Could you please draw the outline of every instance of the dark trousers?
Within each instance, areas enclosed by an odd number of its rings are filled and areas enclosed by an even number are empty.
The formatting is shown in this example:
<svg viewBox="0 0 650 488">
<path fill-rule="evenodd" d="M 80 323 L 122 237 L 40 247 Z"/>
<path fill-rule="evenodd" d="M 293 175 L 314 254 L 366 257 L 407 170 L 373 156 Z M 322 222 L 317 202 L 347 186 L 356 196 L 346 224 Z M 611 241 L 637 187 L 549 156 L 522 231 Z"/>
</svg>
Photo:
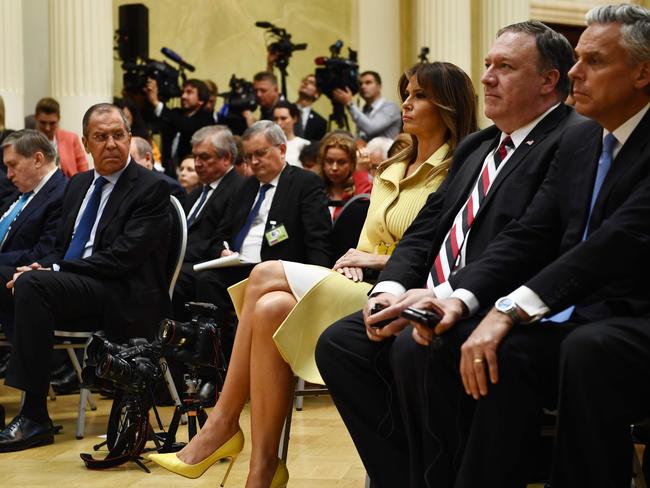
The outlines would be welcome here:
<svg viewBox="0 0 650 488">
<path fill-rule="evenodd" d="M 105 290 L 103 283 L 96 279 L 71 273 L 47 271 L 31 271 L 21 275 L 15 283 L 14 304 L 14 332 L 12 340 L 12 353 L 5 382 L 8 385 L 42 397 L 47 394 L 50 376 L 52 351 L 54 340 L 53 331 L 57 329 L 62 330 L 97 330 L 103 327 L 102 319 L 103 315 Z"/>
<path fill-rule="evenodd" d="M 633 443 L 630 434 L 630 424 L 650 416 L 650 318 L 620 318 L 616 317 L 578 327 L 565 338 L 560 347 L 560 378 L 559 411 L 556 456 L 552 479 L 552 488 L 587 487 L 615 487 L 626 488 L 630 486 Z"/>
<path fill-rule="evenodd" d="M 357 312 L 336 322 L 321 335 L 316 348 L 316 359 L 320 372 L 345 423 L 374 486 L 382 488 L 417 486 L 409 483 L 409 455 L 407 441 L 395 392 L 394 383 L 389 363 L 392 341 L 372 342 L 367 338 L 361 312 Z"/>
<path fill-rule="evenodd" d="M 12 290 L 6 288 L 6 285 L 12 278 L 16 268 L 13 266 L 0 266 L 0 324 L 2 324 L 3 330 L 8 338 L 11 338 L 13 333 L 14 313 L 14 307 Z"/>
</svg>

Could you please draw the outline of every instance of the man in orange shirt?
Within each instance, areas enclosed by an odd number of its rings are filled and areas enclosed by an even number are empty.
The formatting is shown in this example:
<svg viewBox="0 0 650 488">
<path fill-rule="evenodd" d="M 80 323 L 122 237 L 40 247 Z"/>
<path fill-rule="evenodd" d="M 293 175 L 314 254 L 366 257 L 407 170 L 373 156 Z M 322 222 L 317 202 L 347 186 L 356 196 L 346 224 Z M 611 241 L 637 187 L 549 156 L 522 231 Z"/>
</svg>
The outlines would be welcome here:
<svg viewBox="0 0 650 488">
<path fill-rule="evenodd" d="M 78 137 L 75 133 L 58 128 L 60 117 L 60 110 L 59 103 L 52 98 L 42 98 L 37 104 L 35 110 L 35 116 L 36 128 L 40 131 L 45 134 L 48 139 L 55 149 L 56 157 L 56 162 L 64 174 L 69 178 L 79 172 L 83 172 L 88 170 L 88 165 L 85 154 Z"/>
</svg>

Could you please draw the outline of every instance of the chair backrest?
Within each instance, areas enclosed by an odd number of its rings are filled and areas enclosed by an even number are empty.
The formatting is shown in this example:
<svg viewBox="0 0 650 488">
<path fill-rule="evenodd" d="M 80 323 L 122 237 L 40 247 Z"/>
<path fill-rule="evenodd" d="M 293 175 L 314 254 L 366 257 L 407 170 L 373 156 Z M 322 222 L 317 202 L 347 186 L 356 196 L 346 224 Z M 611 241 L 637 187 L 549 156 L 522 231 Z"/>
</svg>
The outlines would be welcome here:
<svg viewBox="0 0 650 488">
<path fill-rule="evenodd" d="M 177 198 L 170 194 L 171 237 L 170 235 L 170 244 L 166 270 L 169 278 L 169 296 L 172 297 L 176 281 L 180 272 L 186 251 L 187 241 L 187 224 L 184 210 Z"/>
<path fill-rule="evenodd" d="M 360 194 L 355 196 L 346 202 L 333 224 L 332 233 L 332 243 L 333 257 L 337 259 L 350 249 L 357 246 L 360 234 L 364 224 L 368 210 L 370 201 L 370 194 Z"/>
</svg>

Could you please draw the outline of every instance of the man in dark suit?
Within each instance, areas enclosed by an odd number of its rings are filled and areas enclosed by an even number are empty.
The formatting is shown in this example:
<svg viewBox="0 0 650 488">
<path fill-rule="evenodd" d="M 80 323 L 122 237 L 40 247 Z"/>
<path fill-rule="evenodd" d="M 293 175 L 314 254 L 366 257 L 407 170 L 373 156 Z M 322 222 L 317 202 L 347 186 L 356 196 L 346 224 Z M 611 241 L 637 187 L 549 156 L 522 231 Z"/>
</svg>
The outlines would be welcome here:
<svg viewBox="0 0 650 488">
<path fill-rule="evenodd" d="M 130 161 L 129 153 L 130 134 L 128 124 L 121 111 L 112 104 L 97 104 L 88 109 L 83 120 L 83 144 L 93 158 L 95 169 L 75 176 L 69 183 L 63 202 L 63 218 L 59 226 L 55 250 L 29 266 L 19 268 L 7 286 L 14 289 L 15 332 L 12 341 L 12 353 L 5 384 L 25 391 L 24 402 L 20 412 L 0 435 L 0 452 L 14 451 L 53 442 L 53 430 L 46 406 L 54 328 L 104 328 L 110 340 L 122 342 L 130 337 L 151 337 L 159 320 L 169 313 L 169 300 L 165 267 L 169 237 L 169 201 L 167 185 L 153 173 Z"/>
<path fill-rule="evenodd" d="M 227 323 L 232 305 L 226 288 L 247 277 L 254 265 L 262 261 L 282 259 L 325 266 L 331 265 L 330 241 L 331 221 L 327 207 L 327 199 L 322 182 L 315 174 L 287 164 L 285 160 L 286 137 L 279 126 L 269 121 L 258 121 L 245 132 L 242 139 L 245 159 L 255 175 L 246 180 L 239 194 L 239 204 L 230 206 L 226 216 L 216 233 L 216 255 L 227 256 L 236 251 L 247 264 L 239 266 L 197 272 L 196 294 L 200 300 L 215 303 L 222 312 L 222 321 Z"/>
<path fill-rule="evenodd" d="M 191 152 L 190 140 L 194 132 L 203 127 L 214 124 L 213 114 L 205 109 L 205 105 L 209 100 L 210 95 L 207 87 L 203 81 L 196 79 L 189 79 L 184 82 L 181 97 L 181 108 L 168 109 L 163 102 L 159 100 L 157 81 L 149 78 L 146 85 L 145 91 L 159 123 L 161 132 L 161 159 L 167 175 L 173 178 L 177 178 L 177 169 L 181 160 Z"/>
<path fill-rule="evenodd" d="M 478 486 L 525 487 L 532 443 L 539 437 L 541 407 L 558 408 L 558 426 L 551 486 L 558 488 L 579 486 L 628 487 L 631 481 L 630 458 L 633 448 L 629 425 L 646 417 L 650 408 L 650 298 L 648 291 L 650 225 L 650 65 L 650 11 L 639 6 L 619 5 L 593 8 L 587 15 L 587 25 L 576 48 L 578 60 L 570 72 L 577 111 L 591 118 L 567 129 L 546 179 L 525 215 L 505 228 L 471 269 L 459 271 L 452 284 L 460 293 L 444 300 L 419 302 L 418 306 L 437 309 L 445 315 L 434 331 L 445 341 L 435 353 L 425 346 L 433 339 L 433 331 L 420 327 L 399 336 L 393 347 L 393 371 L 405 405 L 429 398 L 424 424 L 436 444 L 437 457 L 429 457 L 431 476 L 439 486 L 470 487 Z M 445 468 L 445 464 L 453 454 L 457 457 Z"/>
<path fill-rule="evenodd" d="M 317 87 L 316 78 L 314 74 L 309 74 L 302 79 L 299 87 L 298 96 L 296 103 L 300 112 L 300 116 L 294 127 L 294 132 L 296 136 L 312 141 L 321 140 L 327 132 L 327 121 L 312 108 L 313 103 L 319 98 L 320 93 Z"/>
<path fill-rule="evenodd" d="M 18 198 L 0 210 L 0 266 L 10 266 L 14 267 L 31 264 L 51 252 L 55 243 L 57 227 L 61 218 L 61 207 L 67 180 L 61 171 L 56 167 L 53 149 L 44 135 L 34 130 L 26 129 L 13 133 L 5 139 L 2 145 L 9 178 L 21 194 Z"/>
<path fill-rule="evenodd" d="M 222 242 L 218 241 L 217 230 L 222 223 L 230 205 L 238 205 L 240 201 L 238 197 L 244 179 L 234 169 L 234 162 L 237 157 L 237 147 L 232 133 L 223 126 L 209 126 L 199 130 L 192 136 L 192 145 L 195 162 L 195 170 L 202 184 L 190 194 L 185 208 L 188 228 L 188 241 L 183 265 L 176 284 L 173 300 L 175 317 L 180 319 L 185 315 L 183 309 L 184 303 L 196 299 L 195 288 L 196 274 L 192 268 L 194 264 L 219 257 Z"/>
<path fill-rule="evenodd" d="M 573 61 L 572 48 L 565 38 L 539 22 L 526 22 L 509 26 L 501 30 L 486 58 L 486 70 L 482 78 L 485 92 L 485 114 L 495 122 L 494 126 L 466 137 L 455 151 L 449 176 L 437 191 L 433 193 L 404 236 L 382 272 L 365 309 L 336 323 L 322 334 L 316 350 L 317 363 L 374 484 L 380 486 L 416 486 L 424 486 L 424 475 L 430 450 L 426 427 L 417 433 L 407 430 L 403 424 L 421 412 L 408 412 L 409 417 L 402 418 L 398 404 L 400 392 L 392 386 L 391 355 L 395 337 L 408 323 L 398 315 L 402 310 L 423 297 L 448 296 L 454 291 L 447 279 L 461 267 L 470 268 L 489 244 L 507 224 L 524 213 L 544 178 L 564 130 L 576 117 L 572 109 L 562 103 L 569 90 L 568 70 Z M 443 267 L 444 277 L 432 283 L 429 278 L 430 270 L 444 249 L 450 252 Z M 377 302 L 388 308 L 369 319 L 369 310 Z M 376 329 L 376 321 L 388 319 L 394 321 L 382 329 Z"/>
<path fill-rule="evenodd" d="M 130 146 L 130 157 L 137 163 L 149 170 L 154 170 L 154 166 L 153 149 L 147 140 L 141 137 L 132 136 Z M 187 197 L 185 190 L 180 184 L 178 180 L 170 177 L 163 173 L 154 172 L 168 184 L 170 194 L 177 198 L 181 205 L 185 205 Z"/>
</svg>

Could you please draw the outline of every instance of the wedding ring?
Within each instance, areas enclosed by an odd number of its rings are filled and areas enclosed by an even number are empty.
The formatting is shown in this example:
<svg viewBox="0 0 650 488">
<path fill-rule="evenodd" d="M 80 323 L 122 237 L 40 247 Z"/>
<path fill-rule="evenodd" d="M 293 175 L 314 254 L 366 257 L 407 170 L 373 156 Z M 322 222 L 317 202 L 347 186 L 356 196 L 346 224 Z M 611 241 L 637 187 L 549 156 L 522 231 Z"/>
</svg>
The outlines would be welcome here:
<svg viewBox="0 0 650 488">
<path fill-rule="evenodd" d="M 478 364 L 483 363 L 484 359 L 482 358 L 474 358 L 473 362 L 476 364 Z"/>
</svg>

